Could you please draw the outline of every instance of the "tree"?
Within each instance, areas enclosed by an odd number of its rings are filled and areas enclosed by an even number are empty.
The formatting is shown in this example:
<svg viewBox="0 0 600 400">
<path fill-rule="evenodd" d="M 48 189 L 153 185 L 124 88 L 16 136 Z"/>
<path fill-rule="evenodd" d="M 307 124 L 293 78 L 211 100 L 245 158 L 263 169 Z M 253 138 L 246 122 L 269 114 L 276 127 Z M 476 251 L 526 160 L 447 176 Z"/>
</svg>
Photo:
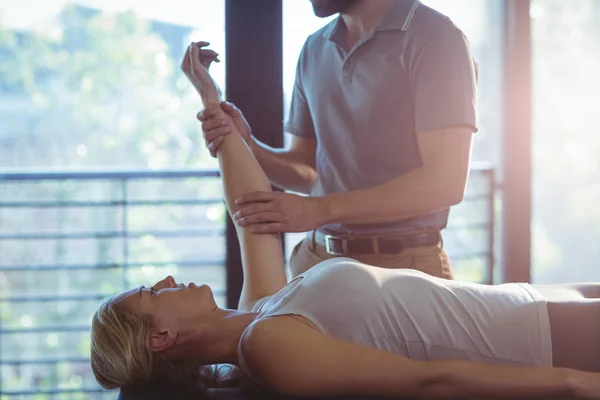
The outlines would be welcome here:
<svg viewBox="0 0 600 400">
<path fill-rule="evenodd" d="M 0 167 L 72 168 L 115 167 L 159 168 L 173 166 L 215 167 L 217 163 L 199 143 L 199 125 L 194 116 L 201 103 L 177 67 L 189 28 L 173 26 L 181 40 L 166 42 L 153 24 L 130 13 L 109 14 L 73 6 L 65 9 L 51 26 L 39 31 L 16 32 L 0 28 Z M 120 246 L 115 240 L 99 238 L 81 241 L 65 240 L 41 241 L 24 240 L 0 241 L 0 265 L 34 265 L 93 264 L 120 260 Z M 68 271 L 20 271 L 0 272 L 0 287 L 4 296 L 85 293 L 113 293 L 123 289 L 121 270 L 90 270 Z M 35 231 L 58 232 L 120 230 L 122 217 L 113 207 L 78 208 L 4 209 L 0 223 L 1 232 L 15 233 Z M 1 304 L 2 327 L 9 328 L 55 325 L 86 325 L 98 301 Z M 71 181 L 27 184 L 7 184 L 0 188 L 2 201 L 58 200 L 62 201 L 118 199 L 122 194 L 120 185 L 111 182 L 84 183 Z M 2 341 L 3 359 L 13 359 L 89 355 L 89 332 L 48 333 L 8 335 Z M 59 384 L 69 386 L 91 386 L 95 384 L 88 365 L 60 365 L 23 366 L 2 377 L 3 390 L 53 388 Z M 130 213 L 129 224 L 143 229 L 153 225 L 171 227 L 190 221 L 221 227 L 224 209 L 221 205 L 217 210 L 220 220 L 210 220 L 196 208 L 170 209 L 160 214 L 150 207 Z M 219 183 L 187 181 L 176 185 L 152 182 L 135 186 L 136 195 L 153 198 L 167 189 L 170 197 L 221 196 Z M 147 235 L 131 245 L 130 255 L 141 260 L 171 262 L 176 258 L 175 249 L 164 241 Z M 134 280 L 139 279 L 140 272 L 132 271 Z"/>
<path fill-rule="evenodd" d="M 193 118 L 195 111 L 193 101 L 182 102 L 182 98 L 195 96 L 178 72 L 178 60 L 171 57 L 174 50 L 179 57 L 180 49 L 170 49 L 168 44 L 156 33 L 150 30 L 150 22 L 138 19 L 134 13 L 111 14 L 82 12 L 81 8 L 73 6 L 66 9 L 50 32 L 35 32 L 17 33 L 4 31 L 0 36 L 0 52 L 3 56 L 1 85 L 10 90 L 14 102 L 19 100 L 21 111 L 28 114 L 27 123 L 23 126 L 24 118 L 17 114 L 3 120 L 2 136 L 4 142 L 10 144 L 13 154 L 5 154 L 0 160 L 0 166 L 24 166 L 28 167 L 122 165 L 159 167 L 177 165 L 216 165 L 205 153 L 199 158 L 195 145 L 198 141 L 198 128 Z M 192 116 L 184 120 L 173 120 L 173 116 Z"/>
</svg>

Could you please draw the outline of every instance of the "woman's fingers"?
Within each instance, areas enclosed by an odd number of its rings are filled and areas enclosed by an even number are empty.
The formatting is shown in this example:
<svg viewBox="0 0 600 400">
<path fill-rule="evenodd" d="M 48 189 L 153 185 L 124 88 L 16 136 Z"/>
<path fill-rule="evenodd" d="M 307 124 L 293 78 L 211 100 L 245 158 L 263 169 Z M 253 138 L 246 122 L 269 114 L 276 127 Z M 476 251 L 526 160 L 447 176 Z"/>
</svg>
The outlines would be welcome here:
<svg viewBox="0 0 600 400">
<path fill-rule="evenodd" d="M 190 54 L 192 70 L 194 70 L 194 66 L 195 66 L 197 62 L 201 61 L 200 52 L 200 47 L 196 44 L 192 44 L 190 47 Z"/>
<path fill-rule="evenodd" d="M 219 63 L 220 61 L 220 60 L 213 58 L 205 59 L 207 58 L 201 58 L 201 60 L 200 61 L 207 70 L 212 62 L 216 62 Z"/>
<path fill-rule="evenodd" d="M 186 50 L 186 51 L 182 60 L 181 65 L 180 67 L 185 74 L 189 75 L 191 72 L 191 61 L 190 57 L 191 51 L 191 44 Z"/>
<path fill-rule="evenodd" d="M 182 66 L 187 66 L 190 71 L 193 68 L 194 62 L 199 61 L 204 66 L 208 66 L 212 62 L 220 62 L 219 58 L 219 54 L 213 50 L 209 49 L 201 49 L 211 43 L 202 41 L 200 42 L 191 43 L 186 52 L 183 59 Z"/>
<path fill-rule="evenodd" d="M 204 68 L 208 70 L 209 69 L 212 62 L 214 61 L 218 62 L 217 60 L 213 59 L 201 59 L 201 63 L 204 67 Z"/>
<path fill-rule="evenodd" d="M 216 52 L 212 50 L 208 49 L 199 50 L 201 57 L 208 58 L 218 58 L 219 54 Z"/>
<path fill-rule="evenodd" d="M 205 57 L 201 56 L 200 59 L 201 62 L 203 63 L 210 62 L 214 62 L 212 61 L 217 62 L 217 63 L 221 61 L 217 58 L 219 57 Z"/>
<path fill-rule="evenodd" d="M 183 68 L 185 72 L 189 71 L 190 72 L 194 70 L 195 63 L 199 62 L 205 69 L 209 68 L 212 62 L 220 63 L 219 54 L 213 50 L 209 49 L 201 49 L 211 43 L 207 42 L 201 41 L 191 43 L 184 57 L 184 62 L 182 65 L 182 67 L 186 66 L 188 68 Z"/>
<path fill-rule="evenodd" d="M 208 70 L 212 62 L 216 62 L 218 63 L 221 61 L 218 59 L 218 55 L 216 52 L 209 50 L 202 50 L 200 53 L 200 61 L 203 66 Z"/>
</svg>

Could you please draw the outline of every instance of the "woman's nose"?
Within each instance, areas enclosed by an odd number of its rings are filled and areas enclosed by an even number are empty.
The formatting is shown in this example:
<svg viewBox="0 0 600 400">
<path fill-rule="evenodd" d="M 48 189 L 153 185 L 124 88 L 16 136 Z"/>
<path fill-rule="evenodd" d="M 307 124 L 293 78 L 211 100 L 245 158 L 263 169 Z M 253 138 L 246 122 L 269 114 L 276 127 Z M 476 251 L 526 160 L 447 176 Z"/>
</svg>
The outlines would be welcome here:
<svg viewBox="0 0 600 400">
<path fill-rule="evenodd" d="M 175 280 L 172 276 L 168 276 L 166 279 L 167 285 L 172 288 L 176 286 L 176 284 Z"/>
<path fill-rule="evenodd" d="M 176 287 L 176 283 L 174 278 L 171 276 L 169 276 L 164 279 L 158 282 L 154 287 L 155 290 L 159 290 L 165 288 L 171 288 Z"/>
</svg>

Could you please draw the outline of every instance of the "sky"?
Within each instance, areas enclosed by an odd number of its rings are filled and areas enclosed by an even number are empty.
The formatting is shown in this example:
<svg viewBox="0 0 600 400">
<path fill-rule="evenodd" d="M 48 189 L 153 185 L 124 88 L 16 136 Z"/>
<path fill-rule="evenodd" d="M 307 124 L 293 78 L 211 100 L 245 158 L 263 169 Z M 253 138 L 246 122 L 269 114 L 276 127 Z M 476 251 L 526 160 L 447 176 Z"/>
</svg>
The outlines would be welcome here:
<svg viewBox="0 0 600 400">
<path fill-rule="evenodd" d="M 218 20 L 224 18 L 224 0 L 90 0 L 0 0 L 0 16 L 2 24 L 12 27 L 25 28 L 55 15 L 66 5 L 75 3 L 109 11 L 116 11 L 133 10 L 141 16 L 152 19 L 192 26 L 197 25 L 200 20 Z"/>
</svg>

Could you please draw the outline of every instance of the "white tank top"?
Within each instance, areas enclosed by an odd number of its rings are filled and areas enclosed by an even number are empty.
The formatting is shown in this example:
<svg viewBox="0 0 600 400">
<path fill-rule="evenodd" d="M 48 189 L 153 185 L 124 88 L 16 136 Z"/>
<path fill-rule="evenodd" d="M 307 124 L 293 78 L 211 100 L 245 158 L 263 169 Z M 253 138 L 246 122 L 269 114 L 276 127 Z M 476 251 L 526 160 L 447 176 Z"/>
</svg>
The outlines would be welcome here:
<svg viewBox="0 0 600 400">
<path fill-rule="evenodd" d="M 416 270 L 378 268 L 347 258 L 335 258 L 320 263 L 287 284 L 281 291 L 258 302 L 252 311 L 259 312 L 256 321 L 272 316 L 292 314 L 307 318 L 321 331 L 334 337 L 392 352 L 413 360 L 429 360 L 452 359 L 471 360 L 500 365 L 552 366 L 552 350 L 548 312 L 544 297 L 529 284 L 513 283 L 497 285 L 483 285 L 437 278 Z M 240 340 L 238 347 L 239 366 L 247 375 L 252 376 L 244 361 Z"/>
</svg>

